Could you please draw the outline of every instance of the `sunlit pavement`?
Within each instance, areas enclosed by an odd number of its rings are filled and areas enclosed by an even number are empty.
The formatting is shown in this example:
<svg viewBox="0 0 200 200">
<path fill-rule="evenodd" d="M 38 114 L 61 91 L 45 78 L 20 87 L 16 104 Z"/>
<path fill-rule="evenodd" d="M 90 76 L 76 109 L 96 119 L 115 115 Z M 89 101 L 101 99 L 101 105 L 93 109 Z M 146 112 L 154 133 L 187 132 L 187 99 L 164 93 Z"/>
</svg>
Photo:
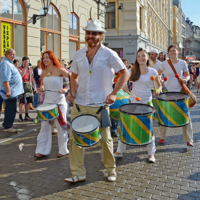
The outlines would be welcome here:
<svg viewBox="0 0 200 200">
<path fill-rule="evenodd" d="M 58 152 L 57 136 L 53 134 L 53 141 L 51 154 L 45 158 L 39 159 L 34 158 L 37 137 L 39 130 L 39 126 L 29 122 L 18 123 L 16 118 L 17 126 L 23 130 L 18 134 L 9 134 L 1 130 L 0 135 L 0 199 L 21 199 L 25 200 L 32 199 L 90 199 L 104 199 L 108 200 L 133 199 L 187 199 L 191 200 L 196 199 L 200 199 L 200 120 L 200 102 L 191 110 L 191 114 L 193 126 L 195 147 L 187 148 L 183 140 L 181 128 L 173 129 L 168 129 L 166 141 L 164 145 L 158 145 L 159 133 L 158 125 L 155 125 L 154 132 L 156 136 L 156 144 L 157 148 L 155 165 L 148 163 L 146 147 L 136 147 L 128 146 L 127 151 L 123 154 L 123 158 L 116 159 L 118 177 L 116 182 L 108 182 L 106 176 L 105 169 L 102 162 L 102 151 L 99 144 L 85 150 L 85 164 L 87 171 L 87 181 L 71 184 L 64 182 L 64 179 L 71 176 L 69 165 L 69 156 L 58 158 L 56 157 Z M 114 148 L 116 151 L 117 145 L 117 138 L 114 138 Z M 35 117 L 37 112 L 31 111 L 31 117 Z M 200 94 L 197 94 L 199 102 L 200 100 Z M 2 123 L 3 114 L 0 119 Z M 192 91 L 196 93 L 196 89 Z M 19 148 L 20 143 L 22 148 Z"/>
</svg>

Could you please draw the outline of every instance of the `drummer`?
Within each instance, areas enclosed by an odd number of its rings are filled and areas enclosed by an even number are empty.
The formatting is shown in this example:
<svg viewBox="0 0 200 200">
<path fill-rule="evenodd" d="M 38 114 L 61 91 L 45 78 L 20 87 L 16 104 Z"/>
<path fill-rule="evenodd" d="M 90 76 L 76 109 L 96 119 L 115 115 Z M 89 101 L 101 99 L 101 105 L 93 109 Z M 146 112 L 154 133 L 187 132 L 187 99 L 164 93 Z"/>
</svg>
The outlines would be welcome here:
<svg viewBox="0 0 200 200">
<path fill-rule="evenodd" d="M 57 157 L 61 157 L 70 153 L 67 147 L 68 138 L 68 134 L 66 128 L 66 115 L 68 107 L 65 98 L 65 93 L 67 92 L 67 88 L 63 88 L 63 77 L 69 77 L 69 73 L 61 65 L 53 52 L 47 51 L 42 54 L 42 60 L 41 65 L 43 70 L 42 75 L 42 82 L 39 89 L 40 92 L 45 92 L 44 104 L 57 104 L 61 110 L 61 113 L 59 113 L 59 117 L 55 121 L 56 126 L 57 130 L 58 142 L 58 152 Z M 37 138 L 37 144 L 35 153 L 35 157 L 39 158 L 44 157 L 50 153 L 52 144 L 52 133 L 51 135 L 52 130 L 53 120 L 51 123 L 48 121 L 41 121 L 41 129 Z"/>
<path fill-rule="evenodd" d="M 170 45 L 168 48 L 168 53 L 173 65 L 179 76 L 186 85 L 187 83 L 187 81 L 190 80 L 190 77 L 188 69 L 187 64 L 184 60 L 179 59 L 179 48 L 175 45 Z M 164 61 L 161 66 L 159 70 L 158 69 L 158 74 L 161 75 L 164 70 L 165 70 L 167 78 L 168 78 L 166 84 L 165 82 L 165 87 L 168 92 L 182 92 L 182 88 L 177 78 L 176 78 L 174 73 L 167 61 Z M 193 141 L 193 133 L 191 119 L 188 125 L 182 127 L 183 134 L 183 138 L 184 140 L 187 144 L 187 146 L 194 146 Z M 165 141 L 167 127 L 161 126 L 160 129 L 160 136 L 159 143 L 163 144 Z M 183 77 L 183 73 L 185 77 L 184 78 Z"/>
<path fill-rule="evenodd" d="M 127 81 L 129 77 L 128 71 L 119 57 L 117 53 L 106 47 L 101 43 L 105 30 L 102 29 L 100 20 L 90 20 L 90 21 L 85 29 L 86 33 L 85 38 L 87 44 L 86 47 L 76 52 L 71 68 L 72 72 L 71 80 L 72 96 L 68 96 L 68 100 L 72 102 L 75 100 L 71 115 L 71 121 L 79 114 L 75 104 L 76 103 L 80 109 L 81 113 L 96 115 L 100 121 L 101 117 L 101 114 L 96 114 L 97 112 L 103 104 L 97 104 L 101 102 L 106 102 L 106 104 L 113 104 L 119 91 Z M 86 180 L 86 170 L 84 164 L 84 148 L 76 145 L 72 138 L 72 132 L 70 130 L 70 167 L 73 176 L 64 180 L 67 182 L 73 183 Z M 108 181 L 115 181 L 117 176 L 115 161 L 113 154 L 113 141 L 110 132 L 110 127 L 101 128 L 101 145 L 103 152 L 103 161 L 104 165 L 107 169 L 108 175 L 107 177 Z M 114 89 L 112 89 L 112 84 L 114 76 L 113 69 L 121 74 L 120 79 Z M 74 83 L 77 78 L 79 87 L 77 91 Z M 109 105 L 105 107 L 109 112 Z"/>
<path fill-rule="evenodd" d="M 130 99 L 131 103 L 141 103 L 149 105 L 152 105 L 152 101 L 151 84 L 152 83 L 151 76 L 155 76 L 155 81 L 157 85 L 158 90 L 157 88 L 154 92 L 154 94 L 157 98 L 162 88 L 158 74 L 156 70 L 150 67 L 149 66 L 149 59 L 147 51 L 142 48 L 140 48 L 137 52 L 137 57 L 135 63 L 135 65 L 132 71 L 130 78 L 130 80 L 134 82 L 132 91 L 130 92 L 136 96 L 140 97 L 141 101 L 138 102 L 134 97 L 130 96 Z M 151 143 L 147 145 L 147 149 L 149 157 L 149 162 L 155 163 L 155 157 L 154 155 L 156 150 L 155 141 L 155 136 L 152 136 L 152 141 Z M 121 157 L 123 156 L 123 152 L 126 151 L 126 144 L 122 143 L 119 139 L 118 144 L 117 152 L 115 152 L 114 156 L 117 157 Z M 128 88 L 125 86 L 124 90 L 128 92 Z"/>
</svg>

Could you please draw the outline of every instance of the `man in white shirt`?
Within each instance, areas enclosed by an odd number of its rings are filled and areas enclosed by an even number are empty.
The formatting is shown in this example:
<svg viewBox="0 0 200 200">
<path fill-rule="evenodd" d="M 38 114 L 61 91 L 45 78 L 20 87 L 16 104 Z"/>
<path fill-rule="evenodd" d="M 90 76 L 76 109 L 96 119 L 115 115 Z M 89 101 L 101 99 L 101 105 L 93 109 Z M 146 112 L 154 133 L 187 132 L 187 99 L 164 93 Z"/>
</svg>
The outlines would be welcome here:
<svg viewBox="0 0 200 200">
<path fill-rule="evenodd" d="M 101 27 L 101 22 L 98 20 L 90 20 L 90 21 L 85 29 L 86 33 L 85 38 L 87 45 L 86 47 L 76 52 L 71 68 L 72 73 L 71 78 L 71 88 L 72 94 L 67 98 L 71 102 L 75 101 L 82 113 L 96 115 L 100 122 L 101 117 L 101 113 L 96 114 L 103 104 L 99 102 L 104 102 L 108 104 L 105 109 L 110 110 L 108 105 L 114 103 L 118 92 L 126 83 L 129 77 L 128 71 L 121 60 L 115 52 L 101 44 L 103 33 L 106 33 Z M 72 183 L 86 180 L 86 170 L 84 164 L 84 149 L 81 147 L 75 144 L 72 138 L 72 132 L 70 132 L 70 166 L 73 177 L 67 178 L 64 181 Z M 100 140 L 103 152 L 103 161 L 108 173 L 108 181 L 115 181 L 117 176 L 115 161 L 113 154 L 113 141 L 110 132 L 110 127 L 101 128 L 101 140 Z M 112 84 L 114 77 L 113 69 L 121 74 L 120 80 L 114 89 L 112 89 Z M 75 104 L 74 104 L 71 115 L 71 120 L 80 115 Z M 76 92 L 76 81 L 78 81 L 78 89 Z"/>
<path fill-rule="evenodd" d="M 162 61 L 161 63 L 158 59 L 158 51 L 154 49 L 153 48 L 150 52 L 150 59 L 152 62 L 153 66 L 151 66 L 155 69 L 156 69 L 157 72 L 160 67 L 162 63 Z"/>
</svg>

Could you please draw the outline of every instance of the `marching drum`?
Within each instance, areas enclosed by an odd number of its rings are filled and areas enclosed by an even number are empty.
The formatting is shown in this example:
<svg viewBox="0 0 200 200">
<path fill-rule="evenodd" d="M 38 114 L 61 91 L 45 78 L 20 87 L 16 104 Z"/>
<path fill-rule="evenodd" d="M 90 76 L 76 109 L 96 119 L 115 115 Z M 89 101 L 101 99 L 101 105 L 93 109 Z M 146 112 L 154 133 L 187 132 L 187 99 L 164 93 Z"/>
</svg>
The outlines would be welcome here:
<svg viewBox="0 0 200 200">
<path fill-rule="evenodd" d="M 176 92 L 166 92 L 168 93 L 163 93 L 158 96 L 158 123 L 163 126 L 170 127 L 179 127 L 187 125 L 189 122 L 189 97 L 187 94 Z"/>
<path fill-rule="evenodd" d="M 92 115 L 86 114 L 84 115 L 80 115 L 73 119 L 71 125 L 73 138 L 75 143 L 76 144 L 83 147 L 89 147 L 94 145 L 98 143 L 101 138 L 100 129 L 100 123 L 97 117 L 96 117 Z"/>
<path fill-rule="evenodd" d="M 49 121 L 55 119 L 59 116 L 58 107 L 56 104 L 43 104 L 37 107 L 37 109 L 38 119 L 42 121 Z"/>
<path fill-rule="evenodd" d="M 153 132 L 153 118 L 154 108 L 151 106 L 145 104 L 137 103 L 130 103 L 132 104 L 122 105 L 119 110 L 120 112 L 120 126 L 119 139 L 124 143 L 130 145 L 145 145 L 149 144 L 152 140 Z"/>
<path fill-rule="evenodd" d="M 120 90 L 117 95 L 115 102 L 110 107 L 110 117 L 115 120 L 118 121 L 120 120 L 119 111 L 120 106 L 126 104 L 130 103 L 129 102 L 129 98 L 130 98 L 128 94 L 122 90 Z"/>
<path fill-rule="evenodd" d="M 152 103 L 155 110 L 154 115 L 153 113 L 153 118 L 154 120 L 158 120 L 158 110 L 157 99 L 154 97 L 153 96 Z"/>
</svg>

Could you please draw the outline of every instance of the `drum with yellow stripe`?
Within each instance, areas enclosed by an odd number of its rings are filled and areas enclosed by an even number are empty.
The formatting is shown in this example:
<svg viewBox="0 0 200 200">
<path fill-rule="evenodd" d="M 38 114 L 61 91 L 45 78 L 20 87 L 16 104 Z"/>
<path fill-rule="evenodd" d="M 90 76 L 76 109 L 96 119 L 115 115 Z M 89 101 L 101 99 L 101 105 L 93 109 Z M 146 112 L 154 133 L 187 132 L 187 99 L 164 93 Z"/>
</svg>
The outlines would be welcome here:
<svg viewBox="0 0 200 200">
<path fill-rule="evenodd" d="M 76 145 L 78 145 L 82 147 L 89 147 L 94 145 L 98 143 L 101 138 L 100 129 L 100 123 L 97 117 L 93 116 L 94 115 L 84 114 L 86 115 L 82 115 L 78 116 L 72 120 L 71 126 L 72 130 L 73 139 Z"/>
<path fill-rule="evenodd" d="M 158 123 L 163 126 L 168 127 L 179 127 L 187 125 L 189 122 L 189 107 L 188 100 L 189 102 L 189 97 L 187 94 L 176 92 L 166 92 L 168 93 L 163 93 L 158 96 Z"/>
<path fill-rule="evenodd" d="M 42 121 L 49 121 L 55 119 L 59 116 L 58 107 L 56 104 L 43 104 L 37 107 L 37 109 L 38 119 Z"/>
<path fill-rule="evenodd" d="M 115 102 L 110 107 L 110 117 L 116 121 L 119 121 L 120 118 L 119 113 L 119 109 L 121 105 L 127 104 L 129 103 L 129 99 L 130 97 L 127 93 L 122 90 L 120 90 L 117 95 Z"/>
<path fill-rule="evenodd" d="M 124 143 L 131 145 L 145 145 L 149 144 L 152 140 L 153 132 L 153 118 L 154 108 L 151 106 L 145 104 L 137 103 L 133 103 L 126 105 L 122 105 L 119 110 L 120 112 L 120 124 L 119 139 Z"/>
</svg>

